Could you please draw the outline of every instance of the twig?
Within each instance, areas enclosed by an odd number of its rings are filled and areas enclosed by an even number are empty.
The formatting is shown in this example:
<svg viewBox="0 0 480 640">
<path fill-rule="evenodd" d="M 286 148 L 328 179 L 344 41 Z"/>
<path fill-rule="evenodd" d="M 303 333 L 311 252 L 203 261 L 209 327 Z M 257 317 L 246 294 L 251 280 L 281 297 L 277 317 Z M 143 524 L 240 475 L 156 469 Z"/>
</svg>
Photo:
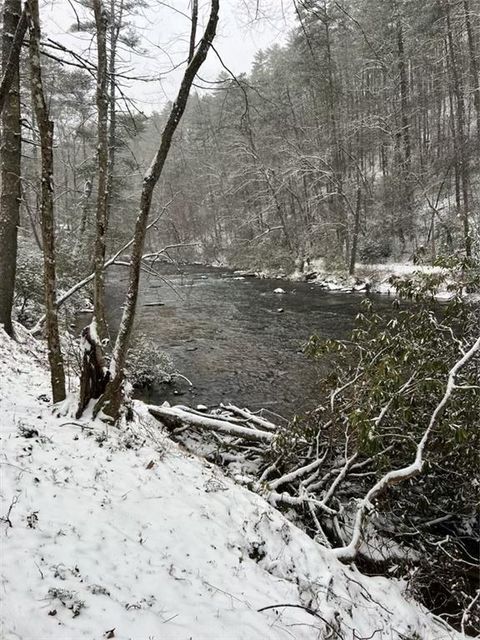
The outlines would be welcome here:
<svg viewBox="0 0 480 640">
<path fill-rule="evenodd" d="M 13 507 L 17 504 L 18 500 L 18 496 L 16 494 L 12 499 L 12 500 L 6 515 L 2 517 L 0 517 L 0 520 L 6 523 L 11 528 L 13 528 L 13 525 L 11 521 L 10 517 Z"/>
<path fill-rule="evenodd" d="M 477 589 L 477 592 L 474 598 L 473 597 L 470 603 L 463 613 L 462 618 L 462 620 L 460 624 L 462 631 L 462 632 L 465 636 L 465 626 L 468 621 L 468 619 L 470 616 L 470 612 L 473 608 L 476 602 L 480 596 L 480 589 Z"/>
<path fill-rule="evenodd" d="M 297 608 L 301 609 L 305 611 L 311 615 L 318 618 L 324 622 L 333 632 L 336 636 L 343 640 L 343 636 L 341 636 L 337 630 L 324 618 L 320 614 L 314 610 L 308 607 L 302 605 L 296 604 L 285 604 L 279 604 L 266 606 L 261 608 L 256 611 L 261 612 L 268 610 L 282 608 Z"/>
</svg>

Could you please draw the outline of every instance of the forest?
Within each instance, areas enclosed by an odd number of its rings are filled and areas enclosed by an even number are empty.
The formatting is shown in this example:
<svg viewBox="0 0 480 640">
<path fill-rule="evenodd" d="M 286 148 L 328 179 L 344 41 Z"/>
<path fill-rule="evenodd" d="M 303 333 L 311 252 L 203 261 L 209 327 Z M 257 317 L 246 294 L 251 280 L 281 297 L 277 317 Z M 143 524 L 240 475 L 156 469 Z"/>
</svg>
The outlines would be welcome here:
<svg viewBox="0 0 480 640">
<path fill-rule="evenodd" d="M 0 163 L 0 533 L 2 537 L 0 629 L 5 640 L 195 638 L 263 639 L 426 640 L 480 637 L 479 427 L 480 409 L 480 0 L 59 0 L 1 0 Z M 250 31 L 266 44 L 251 52 Z"/>
</svg>

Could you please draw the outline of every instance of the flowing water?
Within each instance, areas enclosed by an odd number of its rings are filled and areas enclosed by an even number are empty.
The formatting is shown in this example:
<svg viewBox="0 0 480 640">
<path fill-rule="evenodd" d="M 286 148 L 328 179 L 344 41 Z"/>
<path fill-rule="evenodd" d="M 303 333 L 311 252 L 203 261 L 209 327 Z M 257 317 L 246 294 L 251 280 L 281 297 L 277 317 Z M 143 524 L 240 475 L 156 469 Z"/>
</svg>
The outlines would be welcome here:
<svg viewBox="0 0 480 640">
<path fill-rule="evenodd" d="M 191 405 L 203 404 L 210 407 L 226 401 L 255 410 L 263 407 L 289 418 L 296 412 L 313 408 L 318 400 L 318 367 L 302 354 L 302 347 L 312 334 L 332 338 L 347 338 L 364 298 L 364 294 L 328 293 L 313 284 L 254 278 L 239 279 L 231 272 L 222 269 L 193 266 L 176 268 L 164 265 L 159 267 L 166 280 L 147 276 L 142 277 L 136 329 L 172 357 L 176 369 L 193 383 L 192 388 L 182 379 L 176 378 L 173 384 L 162 384 L 141 392 L 140 397 L 152 403 L 171 402 Z M 119 268 L 109 272 L 107 301 L 111 325 L 116 329 L 119 323 L 126 282 L 126 271 Z M 382 308 L 391 304 L 388 298 L 383 297 L 376 301 Z M 273 292 L 280 287 L 286 292 L 282 294 Z"/>
</svg>

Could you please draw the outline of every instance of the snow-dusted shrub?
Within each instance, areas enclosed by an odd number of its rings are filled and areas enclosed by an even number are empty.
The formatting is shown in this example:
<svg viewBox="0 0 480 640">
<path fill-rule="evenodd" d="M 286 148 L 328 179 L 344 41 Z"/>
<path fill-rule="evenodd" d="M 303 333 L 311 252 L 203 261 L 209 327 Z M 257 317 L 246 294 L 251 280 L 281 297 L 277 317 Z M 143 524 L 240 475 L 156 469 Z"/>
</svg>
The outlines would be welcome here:
<svg viewBox="0 0 480 640">
<path fill-rule="evenodd" d="M 134 338 L 129 352 L 127 364 L 127 371 L 129 380 L 134 387 L 139 388 L 147 388 L 163 382 L 170 382 L 175 371 L 172 359 L 157 345 L 153 343 L 144 334 L 139 334 Z"/>
</svg>

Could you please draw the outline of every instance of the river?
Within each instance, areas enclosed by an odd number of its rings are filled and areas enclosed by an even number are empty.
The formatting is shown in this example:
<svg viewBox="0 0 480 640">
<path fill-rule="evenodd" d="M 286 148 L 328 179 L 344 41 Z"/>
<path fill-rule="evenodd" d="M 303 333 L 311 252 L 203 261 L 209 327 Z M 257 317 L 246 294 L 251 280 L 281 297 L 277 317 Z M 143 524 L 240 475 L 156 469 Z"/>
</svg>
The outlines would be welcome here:
<svg viewBox="0 0 480 640">
<path fill-rule="evenodd" d="M 227 401 L 256 410 L 263 407 L 286 417 L 292 417 L 295 413 L 314 408 L 318 400 L 318 367 L 302 354 L 302 347 L 313 333 L 330 338 L 346 338 L 352 328 L 365 294 L 329 293 L 312 284 L 266 279 L 248 278 L 240 279 L 228 270 L 200 266 L 176 267 L 161 264 L 160 271 L 165 279 L 143 275 L 141 283 L 136 329 L 172 357 L 176 369 L 194 383 L 192 387 L 178 377 L 173 384 L 162 384 L 141 392 L 140 397 L 151 403 L 172 402 L 194 406 L 201 404 L 211 407 Z M 114 330 L 118 326 L 126 283 L 126 270 L 119 267 L 108 272 L 107 299 L 109 321 Z M 377 297 L 377 304 L 383 307 L 391 305 L 387 297 Z M 274 293 L 276 288 L 282 288 L 286 293 Z"/>
</svg>

